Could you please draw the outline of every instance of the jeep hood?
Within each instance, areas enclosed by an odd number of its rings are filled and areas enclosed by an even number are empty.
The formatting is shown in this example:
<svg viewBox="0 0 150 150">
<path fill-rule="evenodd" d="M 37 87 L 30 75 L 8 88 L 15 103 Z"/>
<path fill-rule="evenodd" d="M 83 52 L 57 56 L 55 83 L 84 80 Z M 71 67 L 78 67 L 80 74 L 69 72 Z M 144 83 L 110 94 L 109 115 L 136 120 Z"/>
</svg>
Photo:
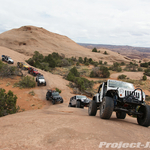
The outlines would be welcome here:
<svg viewBox="0 0 150 150">
<path fill-rule="evenodd" d="M 45 82 L 45 79 L 39 79 L 39 82 Z"/>
</svg>

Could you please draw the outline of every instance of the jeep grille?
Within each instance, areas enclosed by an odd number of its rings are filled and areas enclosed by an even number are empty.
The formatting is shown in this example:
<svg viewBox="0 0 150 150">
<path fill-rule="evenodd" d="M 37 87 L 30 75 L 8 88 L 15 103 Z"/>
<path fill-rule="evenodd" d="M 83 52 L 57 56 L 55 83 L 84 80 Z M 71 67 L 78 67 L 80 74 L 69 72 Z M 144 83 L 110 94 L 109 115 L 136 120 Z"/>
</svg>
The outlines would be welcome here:
<svg viewBox="0 0 150 150">
<path fill-rule="evenodd" d="M 134 91 L 129 91 L 125 90 L 125 96 L 131 95 L 130 94 Z M 137 97 L 135 98 L 140 98 L 140 96 L 139 92 L 134 92 L 133 95 Z"/>
</svg>

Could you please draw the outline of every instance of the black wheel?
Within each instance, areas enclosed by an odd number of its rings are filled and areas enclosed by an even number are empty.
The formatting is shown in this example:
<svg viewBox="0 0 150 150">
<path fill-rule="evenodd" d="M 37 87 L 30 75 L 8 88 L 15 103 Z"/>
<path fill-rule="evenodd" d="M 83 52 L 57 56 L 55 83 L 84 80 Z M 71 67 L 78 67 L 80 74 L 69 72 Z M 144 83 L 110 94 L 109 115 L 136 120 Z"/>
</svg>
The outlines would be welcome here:
<svg viewBox="0 0 150 150">
<path fill-rule="evenodd" d="M 72 107 L 71 103 L 69 103 L 68 107 Z"/>
<path fill-rule="evenodd" d="M 36 81 L 37 83 L 37 79 L 36 77 Z"/>
<path fill-rule="evenodd" d="M 4 61 L 4 58 L 2 58 L 2 61 Z"/>
<path fill-rule="evenodd" d="M 95 101 L 93 100 L 89 103 L 88 112 L 89 116 L 95 116 L 97 112 L 97 106 Z"/>
<path fill-rule="evenodd" d="M 46 86 L 46 81 L 44 85 Z"/>
<path fill-rule="evenodd" d="M 150 126 L 150 106 L 148 105 L 143 105 L 139 108 L 138 112 L 143 113 L 143 115 L 138 115 L 137 117 L 137 121 L 139 125 L 147 127 Z"/>
<path fill-rule="evenodd" d="M 37 84 L 38 87 L 40 85 L 38 81 Z"/>
<path fill-rule="evenodd" d="M 119 119 L 125 119 L 126 115 L 126 112 L 118 111 L 116 113 L 116 117 Z"/>
<path fill-rule="evenodd" d="M 52 104 L 54 105 L 55 104 L 55 100 L 52 100 Z"/>
<path fill-rule="evenodd" d="M 81 108 L 81 102 L 79 101 L 76 102 L 76 107 L 79 108 Z"/>
<path fill-rule="evenodd" d="M 33 73 L 33 76 L 36 76 L 36 73 Z"/>
<path fill-rule="evenodd" d="M 108 96 L 104 97 L 102 102 L 100 106 L 100 118 L 105 119 L 109 119 L 111 117 L 114 107 L 114 103 L 112 98 L 110 97 L 106 97 Z"/>
<path fill-rule="evenodd" d="M 49 98 L 50 97 L 46 96 L 46 100 L 49 100 Z"/>
<path fill-rule="evenodd" d="M 60 103 L 63 103 L 63 100 L 61 100 Z"/>
<path fill-rule="evenodd" d="M 29 75 L 30 73 L 30 71 L 28 70 Z"/>
</svg>

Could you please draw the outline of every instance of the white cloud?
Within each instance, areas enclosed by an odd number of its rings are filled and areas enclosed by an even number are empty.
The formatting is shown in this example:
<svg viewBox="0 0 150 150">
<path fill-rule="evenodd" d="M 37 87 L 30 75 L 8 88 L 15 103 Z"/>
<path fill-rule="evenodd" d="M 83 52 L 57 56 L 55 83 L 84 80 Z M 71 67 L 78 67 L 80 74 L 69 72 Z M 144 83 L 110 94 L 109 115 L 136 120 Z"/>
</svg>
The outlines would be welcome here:
<svg viewBox="0 0 150 150">
<path fill-rule="evenodd" d="M 108 44 L 140 46 L 146 47 L 150 47 L 150 10 L 149 8 L 150 4 L 150 0 L 131 0 L 127 2 L 127 0 L 93 0 L 95 1 L 87 0 L 49 0 L 25 0 L 12 0 L 0 0 L 1 3 L 0 8 L 0 31 L 1 33 L 7 30 L 14 28 L 18 28 L 25 25 L 31 25 L 35 26 L 42 27 L 50 31 L 67 36 L 76 42 L 81 42 L 100 44 Z"/>
</svg>

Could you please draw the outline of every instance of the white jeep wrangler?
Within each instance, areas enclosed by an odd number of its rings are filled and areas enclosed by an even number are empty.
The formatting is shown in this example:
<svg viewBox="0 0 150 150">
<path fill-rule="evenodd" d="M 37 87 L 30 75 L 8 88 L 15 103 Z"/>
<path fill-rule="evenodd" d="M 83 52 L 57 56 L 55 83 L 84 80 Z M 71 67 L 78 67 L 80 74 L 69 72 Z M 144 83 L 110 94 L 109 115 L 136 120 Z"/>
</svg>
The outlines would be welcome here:
<svg viewBox="0 0 150 150">
<path fill-rule="evenodd" d="M 125 82 L 114 80 L 107 80 L 107 82 L 103 82 L 99 87 L 98 92 L 93 98 L 93 99 L 90 103 L 88 109 L 88 114 L 91 116 L 95 116 L 97 112 L 98 109 L 100 109 L 100 118 L 105 119 L 109 119 L 111 116 L 113 111 L 117 112 L 116 113 L 116 117 L 119 119 L 123 119 L 126 117 L 126 113 L 129 115 L 133 115 L 137 117 L 137 121 L 139 125 L 146 126 L 146 127 L 150 126 L 150 106 L 145 104 L 145 94 L 140 88 L 136 89 L 135 90 L 133 84 Z"/>
</svg>

